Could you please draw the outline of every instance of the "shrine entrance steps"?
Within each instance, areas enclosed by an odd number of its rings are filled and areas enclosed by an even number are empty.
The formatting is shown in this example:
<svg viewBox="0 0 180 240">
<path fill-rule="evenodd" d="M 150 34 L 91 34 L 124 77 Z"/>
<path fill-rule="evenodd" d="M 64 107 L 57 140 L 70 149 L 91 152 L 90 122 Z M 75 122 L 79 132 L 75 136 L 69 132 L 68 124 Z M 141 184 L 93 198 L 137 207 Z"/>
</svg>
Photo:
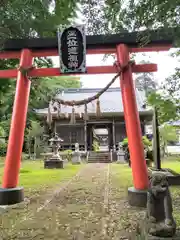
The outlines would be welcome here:
<svg viewBox="0 0 180 240">
<path fill-rule="evenodd" d="M 109 151 L 100 151 L 96 152 L 92 151 L 89 153 L 88 162 L 89 163 L 110 163 L 111 161 L 111 155 Z"/>
</svg>

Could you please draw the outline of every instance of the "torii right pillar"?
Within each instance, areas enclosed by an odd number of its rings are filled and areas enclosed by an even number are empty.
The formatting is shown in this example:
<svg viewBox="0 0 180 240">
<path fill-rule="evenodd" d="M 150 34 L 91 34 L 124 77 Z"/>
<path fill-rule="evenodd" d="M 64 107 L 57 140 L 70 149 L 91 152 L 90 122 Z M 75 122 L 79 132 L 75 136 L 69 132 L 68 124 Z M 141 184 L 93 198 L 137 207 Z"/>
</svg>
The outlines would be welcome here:
<svg viewBox="0 0 180 240">
<path fill-rule="evenodd" d="M 131 65 L 127 69 L 122 72 L 120 80 L 120 84 L 124 109 L 124 115 L 128 140 L 130 155 L 134 187 L 130 187 L 128 190 L 128 201 L 131 206 L 144 207 L 146 206 L 147 198 L 147 191 L 149 183 L 147 169 L 145 160 L 143 144 L 142 139 L 142 135 L 140 121 L 136 100 L 134 85 L 132 76 Z M 117 45 L 117 59 L 121 66 L 126 66 L 129 61 L 129 50 L 127 46 L 123 44 Z"/>
</svg>

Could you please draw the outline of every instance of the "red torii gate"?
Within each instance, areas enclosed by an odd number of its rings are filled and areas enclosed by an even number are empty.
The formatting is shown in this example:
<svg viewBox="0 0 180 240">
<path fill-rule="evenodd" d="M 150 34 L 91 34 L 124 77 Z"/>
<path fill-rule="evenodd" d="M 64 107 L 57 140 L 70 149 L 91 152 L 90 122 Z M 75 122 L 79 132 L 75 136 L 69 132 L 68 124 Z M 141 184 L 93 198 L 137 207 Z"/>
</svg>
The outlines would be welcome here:
<svg viewBox="0 0 180 240">
<path fill-rule="evenodd" d="M 5 43 L 3 51 L 0 54 L 0 59 L 20 59 L 20 69 L 0 70 L 0 78 L 17 78 L 17 82 L 10 131 L 9 139 L 3 177 L 2 188 L 0 188 L 0 205 L 14 204 L 23 201 L 23 188 L 17 187 L 20 167 L 22 150 L 24 138 L 24 133 L 31 82 L 28 77 L 61 76 L 59 68 L 43 68 L 37 69 L 33 68 L 33 57 L 39 57 L 58 56 L 58 43 L 56 38 L 52 39 L 31 39 L 9 40 Z M 157 64 L 130 65 L 121 75 L 120 85 L 121 89 L 124 109 L 124 114 L 129 145 L 134 186 L 134 188 L 129 188 L 128 192 L 129 200 L 129 204 L 137 206 L 144 206 L 146 202 L 147 189 L 149 184 L 146 164 L 145 162 L 140 123 L 135 94 L 134 85 L 132 77 L 132 72 L 153 72 L 157 71 Z M 87 36 L 87 54 L 98 54 L 117 53 L 117 60 L 121 66 L 127 65 L 129 61 L 129 54 L 133 52 L 168 51 L 172 45 L 172 39 L 166 35 L 164 40 L 160 39 L 156 32 L 151 32 L 148 45 L 140 48 L 137 39 L 137 33 L 132 33 L 118 34 L 106 36 L 101 35 L 97 36 Z M 87 74 L 98 74 L 117 73 L 117 68 L 114 66 L 95 66 L 93 67 L 87 67 Z M 22 69 L 28 70 L 27 77 L 22 73 Z"/>
</svg>

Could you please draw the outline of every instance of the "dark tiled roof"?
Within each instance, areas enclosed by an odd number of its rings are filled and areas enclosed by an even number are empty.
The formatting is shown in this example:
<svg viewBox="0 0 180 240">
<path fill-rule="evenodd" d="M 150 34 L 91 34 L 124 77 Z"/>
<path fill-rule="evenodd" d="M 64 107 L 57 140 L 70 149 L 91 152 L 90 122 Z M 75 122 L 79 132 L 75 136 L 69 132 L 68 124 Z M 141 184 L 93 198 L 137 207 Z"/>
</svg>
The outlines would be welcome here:
<svg viewBox="0 0 180 240">
<path fill-rule="evenodd" d="M 121 93 L 120 88 L 109 88 L 105 93 L 101 95 L 100 99 L 100 103 L 101 111 L 104 113 L 111 113 L 109 112 L 116 113 L 123 112 L 123 107 Z M 94 95 L 99 91 L 102 89 L 90 88 L 82 88 L 80 89 L 71 89 L 59 90 L 59 92 L 56 97 L 57 99 L 60 98 L 66 100 L 79 100 L 87 98 Z M 146 111 L 143 106 L 145 102 L 145 95 L 143 91 L 140 91 L 136 89 L 136 99 L 139 112 L 140 111 Z M 92 101 L 94 102 L 88 104 L 88 113 L 95 113 L 96 109 L 96 101 Z M 66 106 L 62 106 L 61 108 L 61 112 L 64 113 L 71 113 L 72 109 L 71 107 Z M 84 110 L 84 106 L 77 106 L 79 107 L 75 107 L 75 111 L 80 113 L 82 112 L 83 114 Z M 47 113 L 47 109 L 48 108 L 44 109 L 37 110 L 38 113 L 42 114 L 46 114 Z"/>
</svg>

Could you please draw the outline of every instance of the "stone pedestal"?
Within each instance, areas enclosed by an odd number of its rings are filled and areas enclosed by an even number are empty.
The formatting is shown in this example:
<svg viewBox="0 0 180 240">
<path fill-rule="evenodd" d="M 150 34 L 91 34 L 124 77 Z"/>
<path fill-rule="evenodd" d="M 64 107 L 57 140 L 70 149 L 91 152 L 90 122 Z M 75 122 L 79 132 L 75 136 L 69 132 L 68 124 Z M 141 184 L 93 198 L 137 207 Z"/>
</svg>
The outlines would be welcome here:
<svg viewBox="0 0 180 240">
<path fill-rule="evenodd" d="M 81 164 L 81 153 L 79 152 L 74 152 L 72 155 L 72 164 Z"/>
<path fill-rule="evenodd" d="M 119 152 L 118 150 L 117 155 L 117 163 L 121 164 L 126 163 L 125 160 L 124 153 L 123 152 Z"/>
<path fill-rule="evenodd" d="M 53 157 L 49 159 L 44 161 L 44 168 L 53 169 L 63 169 L 64 167 L 64 162 L 61 158 L 57 156 L 53 156 Z"/>
<path fill-rule="evenodd" d="M 147 191 L 145 190 L 138 190 L 133 187 L 129 187 L 131 188 L 128 188 L 128 203 L 131 205 L 129 206 L 140 207 L 146 208 L 147 202 Z"/>
<path fill-rule="evenodd" d="M 0 188 L 0 205 L 11 205 L 23 202 L 24 200 L 24 191 L 23 187 L 17 187 L 15 188 L 10 188 L 6 189 L 4 188 Z"/>
<path fill-rule="evenodd" d="M 176 234 L 175 236 L 171 237 L 159 237 L 155 236 L 147 235 L 147 238 L 145 239 L 150 240 L 179 240 L 180 238 L 180 234 Z"/>
</svg>

